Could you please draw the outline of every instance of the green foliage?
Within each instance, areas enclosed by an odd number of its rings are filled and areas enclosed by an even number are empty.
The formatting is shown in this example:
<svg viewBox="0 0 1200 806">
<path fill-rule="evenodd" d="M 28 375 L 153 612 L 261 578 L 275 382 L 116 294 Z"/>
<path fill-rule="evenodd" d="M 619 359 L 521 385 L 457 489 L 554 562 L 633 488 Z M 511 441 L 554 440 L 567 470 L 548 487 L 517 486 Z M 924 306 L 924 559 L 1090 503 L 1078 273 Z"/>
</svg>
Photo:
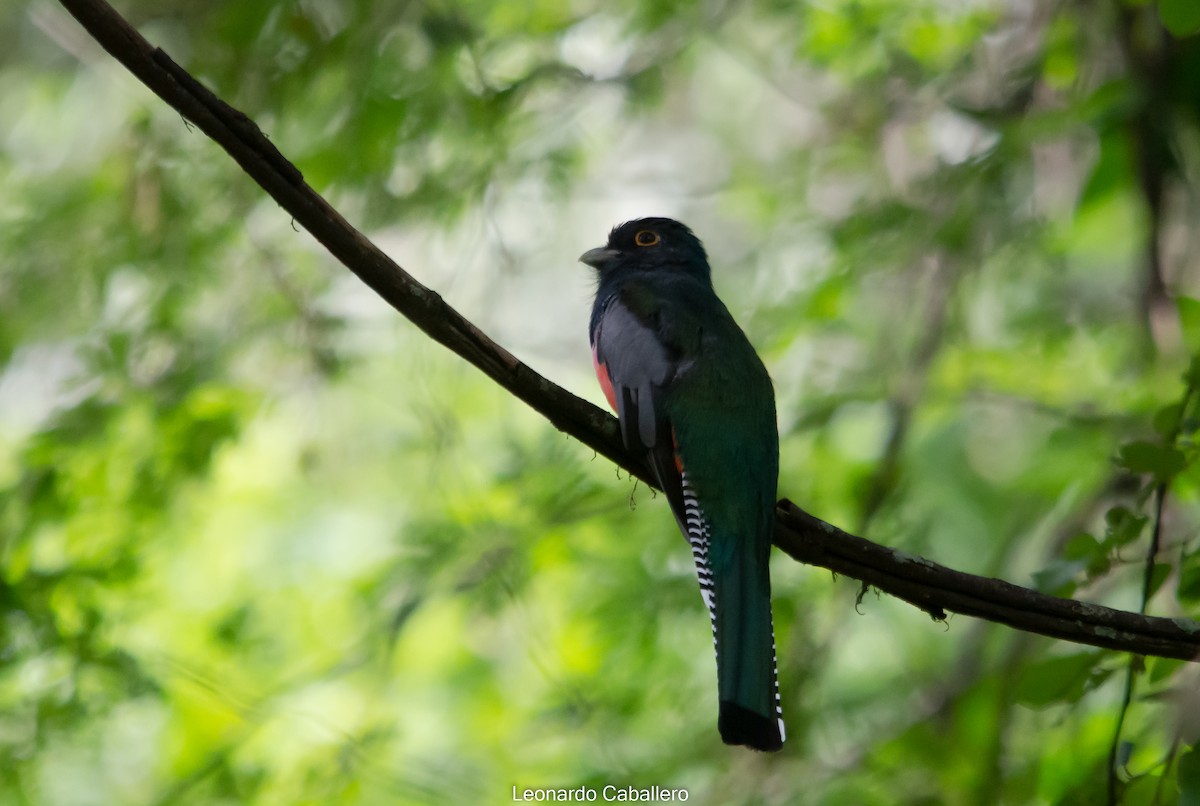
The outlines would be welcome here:
<svg viewBox="0 0 1200 806">
<path fill-rule="evenodd" d="M 1178 777 L 1180 793 L 1179 806 L 1197 806 L 1200 802 L 1200 753 L 1194 748 L 1181 755 L 1178 764 Z"/>
<path fill-rule="evenodd" d="M 1022 671 L 1016 687 L 1016 699 L 1023 704 L 1036 708 L 1076 703 L 1087 693 L 1103 683 L 1112 671 L 1096 668 L 1102 656 L 1095 652 L 1085 652 L 1064 656 L 1051 657 L 1028 665 Z"/>
<path fill-rule="evenodd" d="M 1169 480 L 1186 467 L 1186 460 L 1183 454 L 1173 447 L 1160 445 L 1145 441 L 1133 441 L 1121 446 L 1117 460 L 1117 464 L 1135 474 L 1152 474 L 1156 480 L 1160 482 Z"/>
<path fill-rule="evenodd" d="M 1195 34 L 1200 31 L 1200 7 L 1188 0 L 1159 0 L 1159 14 L 1163 24 L 1174 36 L 1183 37 Z"/>
<path fill-rule="evenodd" d="M 888 597 L 856 599 L 858 584 L 775 557 L 773 584 L 788 743 L 781 755 L 757 756 L 719 744 L 710 639 L 688 555 L 663 502 L 560 434 L 396 316 L 319 249 L 217 149 L 97 50 L 56 4 L 0 6 L 0 706 L 0 803 L 510 803 L 512 787 L 682 786 L 697 803 L 1103 803 L 1127 659 L 956 616 L 943 625 Z M 121 8 L 151 40 L 260 125 L 310 182 L 408 269 L 535 368 L 598 402 L 585 340 L 591 277 L 574 259 L 624 217 L 665 213 L 689 222 L 707 243 L 719 290 L 762 351 L 778 389 L 784 495 L 840 526 L 951 566 L 1125 609 L 1139 608 L 1149 541 L 1158 534 L 1148 611 L 1200 618 L 1199 303 L 1195 232 L 1200 53 L 1192 2 L 1079 5 L 840 0 L 806 3 L 346 3 L 126 3 Z M 1152 659 L 1134 665 L 1136 693 L 1116 745 L 1123 803 L 1200 803 L 1193 664 Z M 1149 256 L 1161 260 L 1162 289 L 1148 279 Z"/>
</svg>

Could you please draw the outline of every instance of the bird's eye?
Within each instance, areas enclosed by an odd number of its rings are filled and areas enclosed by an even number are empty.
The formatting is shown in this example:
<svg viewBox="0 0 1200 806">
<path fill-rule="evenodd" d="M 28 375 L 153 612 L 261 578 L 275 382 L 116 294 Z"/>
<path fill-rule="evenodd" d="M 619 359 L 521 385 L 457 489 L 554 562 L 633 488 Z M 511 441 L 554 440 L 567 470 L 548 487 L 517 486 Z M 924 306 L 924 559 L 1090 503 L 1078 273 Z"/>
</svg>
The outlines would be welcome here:
<svg viewBox="0 0 1200 806">
<path fill-rule="evenodd" d="M 660 237 L 656 232 L 649 230 L 641 230 L 635 236 L 635 244 L 642 247 L 647 247 L 655 245 L 661 241 Z"/>
</svg>

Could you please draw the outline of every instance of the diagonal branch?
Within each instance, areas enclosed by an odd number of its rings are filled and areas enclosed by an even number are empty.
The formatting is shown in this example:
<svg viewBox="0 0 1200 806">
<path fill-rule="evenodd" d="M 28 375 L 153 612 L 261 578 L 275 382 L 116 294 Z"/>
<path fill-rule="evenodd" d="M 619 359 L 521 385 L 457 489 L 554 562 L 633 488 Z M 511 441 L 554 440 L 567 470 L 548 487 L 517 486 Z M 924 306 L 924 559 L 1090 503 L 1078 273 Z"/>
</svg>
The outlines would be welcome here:
<svg viewBox="0 0 1200 806">
<path fill-rule="evenodd" d="M 496 343 L 392 261 L 315 192 L 250 119 L 211 93 L 160 49 L 154 48 L 103 0 L 59 0 L 108 52 L 160 97 L 217 142 L 268 193 L 339 260 L 385 300 L 427 334 L 473 364 L 556 426 L 649 484 L 649 469 L 622 445 L 614 417 L 543 378 Z M 1200 621 L 1152 617 L 1050 596 L 1003 581 L 971 575 L 849 535 L 803 511 L 786 499 L 779 502 L 775 544 L 794 559 L 858 579 L 943 619 L 947 610 L 981 618 L 1043 635 L 1117 650 L 1189 660 L 1200 660 Z"/>
</svg>

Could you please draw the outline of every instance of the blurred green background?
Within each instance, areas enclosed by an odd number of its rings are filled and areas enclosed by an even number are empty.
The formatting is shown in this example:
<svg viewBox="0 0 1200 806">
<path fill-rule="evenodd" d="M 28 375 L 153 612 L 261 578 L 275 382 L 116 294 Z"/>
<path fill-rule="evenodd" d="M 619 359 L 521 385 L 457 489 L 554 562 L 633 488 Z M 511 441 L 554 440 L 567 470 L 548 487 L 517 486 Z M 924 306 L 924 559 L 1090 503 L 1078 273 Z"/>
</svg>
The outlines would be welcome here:
<svg viewBox="0 0 1200 806">
<path fill-rule="evenodd" d="M 694 804 L 1102 804 L 1128 658 L 958 617 L 943 625 L 895 599 L 858 595 L 857 583 L 775 556 L 772 572 L 788 745 L 770 757 L 719 743 L 711 639 L 687 551 L 664 502 L 559 432 L 394 313 L 314 243 L 217 148 L 110 59 L 55 2 L 0 4 L 0 802 L 7 804 L 437 804 L 512 802 L 512 787 L 686 787 Z M 1168 485 L 1151 613 L 1200 617 L 1199 506 L 1188 361 L 1199 348 L 1200 22 L 1192 3 L 885 0 L 630 2 L 137 1 L 118 8 L 154 43 L 256 122 L 317 188 L 401 264 L 542 374 L 598 403 L 585 334 L 593 277 L 575 258 L 626 218 L 663 214 L 688 222 L 708 246 L 718 289 L 759 348 L 778 386 L 783 495 L 835 524 L 955 568 L 1137 610 L 1157 484 Z M 1122 803 L 1200 804 L 1198 672 L 1189 664 L 1147 660 L 1116 747 Z"/>
</svg>

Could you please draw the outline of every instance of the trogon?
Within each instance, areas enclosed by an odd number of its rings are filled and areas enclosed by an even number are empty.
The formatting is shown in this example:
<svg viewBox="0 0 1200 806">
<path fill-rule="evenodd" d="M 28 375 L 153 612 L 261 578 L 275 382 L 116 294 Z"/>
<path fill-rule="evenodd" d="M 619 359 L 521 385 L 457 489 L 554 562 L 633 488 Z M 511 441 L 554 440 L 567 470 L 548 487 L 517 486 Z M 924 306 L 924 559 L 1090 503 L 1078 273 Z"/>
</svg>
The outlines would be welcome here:
<svg viewBox="0 0 1200 806">
<path fill-rule="evenodd" d="M 621 224 L 610 232 L 606 245 L 586 251 L 579 260 L 598 271 L 598 285 L 589 327 L 595 370 L 604 394 L 617 413 L 624 444 L 647 459 L 692 550 L 702 597 L 710 613 L 716 653 L 719 696 L 718 729 L 724 742 L 772 752 L 781 748 L 785 735 L 779 699 L 771 608 L 768 560 L 772 539 L 778 470 L 778 437 L 773 389 L 769 375 L 749 341 L 714 291 L 704 246 L 686 226 L 668 218 L 646 218 Z"/>
</svg>

